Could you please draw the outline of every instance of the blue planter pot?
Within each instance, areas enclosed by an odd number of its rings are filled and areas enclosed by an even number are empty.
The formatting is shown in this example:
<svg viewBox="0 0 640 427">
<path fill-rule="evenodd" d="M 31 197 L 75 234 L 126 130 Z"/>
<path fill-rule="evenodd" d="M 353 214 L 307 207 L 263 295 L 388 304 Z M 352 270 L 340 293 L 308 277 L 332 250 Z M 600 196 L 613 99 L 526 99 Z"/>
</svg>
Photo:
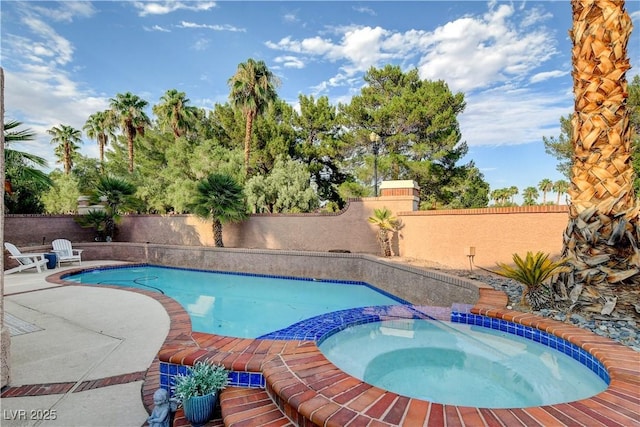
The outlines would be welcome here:
<svg viewBox="0 0 640 427">
<path fill-rule="evenodd" d="M 203 396 L 197 396 L 189 398 L 183 402 L 183 407 L 186 419 L 195 427 L 199 427 L 203 425 L 212 418 L 217 400 L 217 393 L 213 393 Z"/>
</svg>

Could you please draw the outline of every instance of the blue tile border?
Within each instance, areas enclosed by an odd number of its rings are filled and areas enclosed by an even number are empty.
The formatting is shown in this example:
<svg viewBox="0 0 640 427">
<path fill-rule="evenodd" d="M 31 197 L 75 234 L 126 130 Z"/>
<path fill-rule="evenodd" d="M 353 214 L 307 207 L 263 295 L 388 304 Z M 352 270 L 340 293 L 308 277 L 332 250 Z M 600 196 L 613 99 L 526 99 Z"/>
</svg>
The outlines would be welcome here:
<svg viewBox="0 0 640 427">
<path fill-rule="evenodd" d="M 258 372 L 251 372 L 229 371 L 229 382 L 228 386 L 251 388 L 259 388 L 264 389 L 266 385 L 263 374 Z M 164 362 L 160 362 L 160 387 L 168 391 L 171 397 L 173 395 L 172 390 L 177 375 L 188 375 L 188 366 Z"/>
<path fill-rule="evenodd" d="M 602 363 L 594 356 L 587 351 L 572 343 L 562 338 L 538 329 L 500 319 L 464 312 L 451 311 L 451 322 L 485 327 L 522 337 L 544 345 L 567 355 L 585 366 L 601 378 L 606 384 L 610 384 L 610 375 Z"/>
<path fill-rule="evenodd" d="M 546 346 L 565 354 L 588 368 L 608 384 L 610 384 L 610 375 L 604 366 L 598 359 L 582 348 L 562 338 L 534 328 L 500 319 L 470 313 L 472 305 L 467 304 L 452 304 L 450 319 L 441 319 L 441 312 L 429 314 L 430 307 L 414 306 L 391 294 L 364 282 L 326 279 L 302 278 L 293 276 L 273 275 L 186 268 L 141 263 L 139 264 L 117 265 L 85 269 L 79 272 L 62 275 L 61 279 L 70 280 L 74 274 L 103 270 L 146 267 L 146 266 L 188 271 L 209 272 L 221 274 L 320 282 L 338 284 L 366 286 L 400 303 L 400 305 L 374 306 L 348 309 L 329 313 L 303 320 L 286 328 L 266 334 L 255 339 L 293 340 L 314 341 L 319 345 L 323 340 L 334 334 L 351 326 L 395 318 L 424 319 L 437 319 L 489 328 L 522 337 Z M 261 373 L 231 371 L 229 375 L 229 385 L 241 387 L 265 388 L 265 380 Z M 175 376 L 179 374 L 187 374 L 187 366 L 160 362 L 160 385 L 171 393 L 171 389 Z"/>
</svg>

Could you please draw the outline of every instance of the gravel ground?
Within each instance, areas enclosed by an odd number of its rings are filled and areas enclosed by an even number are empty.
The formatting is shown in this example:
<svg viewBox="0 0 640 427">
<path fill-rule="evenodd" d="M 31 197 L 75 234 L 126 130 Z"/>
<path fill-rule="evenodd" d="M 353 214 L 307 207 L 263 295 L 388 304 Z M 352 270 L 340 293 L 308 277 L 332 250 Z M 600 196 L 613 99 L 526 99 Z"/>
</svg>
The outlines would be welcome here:
<svg viewBox="0 0 640 427">
<path fill-rule="evenodd" d="M 529 311 L 540 316 L 552 318 L 559 321 L 570 323 L 575 326 L 589 330 L 595 334 L 609 338 L 631 348 L 636 351 L 640 352 L 640 317 L 614 311 L 611 316 L 602 316 L 597 314 L 577 313 L 566 313 L 559 309 L 545 309 L 538 311 L 534 311 L 520 305 L 523 287 L 519 282 L 476 268 L 472 270 L 458 270 L 426 261 L 420 261 L 412 259 L 399 259 L 401 262 L 415 266 L 438 270 L 451 274 L 476 280 L 489 285 L 498 290 L 504 291 L 509 297 L 510 305 L 515 309 L 521 311 Z"/>
</svg>

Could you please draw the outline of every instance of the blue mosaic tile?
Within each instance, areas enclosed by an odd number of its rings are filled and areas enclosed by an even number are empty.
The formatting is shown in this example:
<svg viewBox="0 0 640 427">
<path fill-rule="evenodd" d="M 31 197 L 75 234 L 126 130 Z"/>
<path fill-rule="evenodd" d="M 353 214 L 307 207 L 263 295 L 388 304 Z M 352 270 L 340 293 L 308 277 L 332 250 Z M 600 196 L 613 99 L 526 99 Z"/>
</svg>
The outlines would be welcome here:
<svg viewBox="0 0 640 427">
<path fill-rule="evenodd" d="M 534 341 L 563 353 L 587 367 L 608 384 L 610 383 L 610 377 L 603 364 L 596 358 L 585 350 L 562 338 L 534 328 L 499 319 L 483 316 L 452 311 L 451 316 L 451 321 L 454 322 L 486 327 L 516 335 Z"/>
</svg>

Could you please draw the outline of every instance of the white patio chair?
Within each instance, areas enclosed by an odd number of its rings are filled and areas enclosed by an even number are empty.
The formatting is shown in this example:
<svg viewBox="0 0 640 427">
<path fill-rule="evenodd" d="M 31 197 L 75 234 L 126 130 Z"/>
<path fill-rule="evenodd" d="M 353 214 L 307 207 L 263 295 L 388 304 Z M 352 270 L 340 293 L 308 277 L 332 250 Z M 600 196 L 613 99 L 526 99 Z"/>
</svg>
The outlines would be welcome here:
<svg viewBox="0 0 640 427">
<path fill-rule="evenodd" d="M 72 244 L 69 240 L 65 239 L 57 239 L 52 241 L 53 252 L 57 254 L 57 263 L 59 268 L 61 263 L 68 262 L 78 262 L 81 266 L 81 253 L 84 251 L 81 249 L 73 249 Z"/>
<path fill-rule="evenodd" d="M 26 270 L 35 267 L 38 272 L 42 272 L 42 267 L 46 272 L 47 268 L 47 264 L 48 260 L 44 257 L 44 253 L 21 253 L 17 247 L 11 243 L 5 242 L 4 245 L 11 255 L 10 258 L 14 259 L 18 262 L 19 266 L 4 271 L 5 275 Z"/>
</svg>

